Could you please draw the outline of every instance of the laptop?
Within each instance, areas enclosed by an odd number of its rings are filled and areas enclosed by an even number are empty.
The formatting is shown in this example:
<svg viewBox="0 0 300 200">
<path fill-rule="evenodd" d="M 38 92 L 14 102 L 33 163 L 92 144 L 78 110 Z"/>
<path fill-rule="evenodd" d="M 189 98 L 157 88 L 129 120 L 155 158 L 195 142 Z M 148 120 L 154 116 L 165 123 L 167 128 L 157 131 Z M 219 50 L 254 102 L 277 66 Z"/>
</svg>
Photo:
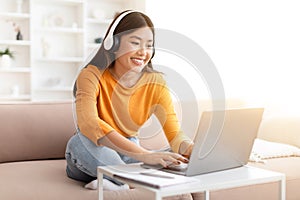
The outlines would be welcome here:
<svg viewBox="0 0 300 200">
<path fill-rule="evenodd" d="M 234 109 L 214 111 L 204 111 L 201 116 L 196 135 L 194 139 L 194 146 L 188 164 L 181 163 L 180 165 L 173 164 L 164 169 L 161 165 L 152 165 L 142 164 L 142 167 L 147 168 L 153 168 L 177 174 L 188 176 L 198 175 L 213 172 L 240 167 L 247 164 L 252 148 L 254 141 L 257 136 L 258 131 L 262 118 L 264 110 L 263 108 L 245 108 L 241 109 Z"/>
</svg>

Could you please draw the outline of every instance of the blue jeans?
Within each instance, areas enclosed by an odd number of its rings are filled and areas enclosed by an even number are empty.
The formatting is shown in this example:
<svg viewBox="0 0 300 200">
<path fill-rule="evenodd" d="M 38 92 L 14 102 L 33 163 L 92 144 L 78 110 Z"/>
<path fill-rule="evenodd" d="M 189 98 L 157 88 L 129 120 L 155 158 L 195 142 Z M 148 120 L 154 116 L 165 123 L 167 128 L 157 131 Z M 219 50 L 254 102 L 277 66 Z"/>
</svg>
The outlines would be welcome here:
<svg viewBox="0 0 300 200">
<path fill-rule="evenodd" d="M 97 166 L 113 165 L 135 163 L 140 161 L 134 160 L 134 159 L 119 153 L 114 150 L 104 146 L 98 146 L 96 145 L 79 131 L 73 136 L 72 136 L 68 142 L 66 149 L 65 156 L 67 163 L 66 171 L 68 176 L 69 177 L 76 180 L 85 182 L 87 183 L 97 178 Z M 138 138 L 134 137 L 127 138 L 138 145 L 139 143 Z M 120 184 L 119 182 L 112 179 L 104 175 L 104 178 L 108 179 L 118 184 Z"/>
</svg>

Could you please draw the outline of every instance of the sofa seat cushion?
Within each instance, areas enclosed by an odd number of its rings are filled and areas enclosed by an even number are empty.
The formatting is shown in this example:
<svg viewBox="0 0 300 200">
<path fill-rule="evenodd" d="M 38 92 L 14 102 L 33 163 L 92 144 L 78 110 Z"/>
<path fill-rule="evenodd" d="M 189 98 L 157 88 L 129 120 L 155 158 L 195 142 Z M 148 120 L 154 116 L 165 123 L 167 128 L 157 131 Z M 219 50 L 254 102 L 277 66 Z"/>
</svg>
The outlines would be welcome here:
<svg viewBox="0 0 300 200">
<path fill-rule="evenodd" d="M 257 167 L 261 168 L 278 172 L 284 173 L 286 176 L 286 190 L 287 200 L 299 200 L 300 198 L 300 192 L 299 188 L 300 182 L 300 158 L 298 157 L 283 157 L 285 158 L 281 158 L 267 159 L 265 164 L 263 163 L 254 163 L 252 162 L 248 164 L 251 166 Z"/>
<path fill-rule="evenodd" d="M 0 164 L 0 199 L 13 200 L 29 199 L 32 200 L 87 200 L 98 200 L 98 194 L 96 190 L 89 190 L 84 188 L 84 183 L 73 180 L 67 177 L 65 172 L 66 164 L 66 160 L 60 159 L 62 160 L 46 160 L 34 161 L 18 162 L 4 163 Z M 104 191 L 104 199 L 115 200 L 149 200 L 154 198 L 154 194 L 150 193 L 146 193 L 146 191 L 141 189 L 129 189 L 131 190 L 113 191 Z M 191 200 L 191 195 L 185 194 L 164 198 L 164 200 Z"/>
<path fill-rule="evenodd" d="M 293 180 L 299 180 L 300 182 L 300 158 L 298 157 L 285 157 L 281 158 L 268 159 L 264 160 L 266 161 L 265 163 L 261 163 L 249 162 L 249 165 L 252 166 L 261 168 L 269 170 L 274 171 L 280 172 L 285 174 L 287 182 Z"/>
<path fill-rule="evenodd" d="M 71 180 L 66 176 L 65 169 L 66 164 L 65 160 L 45 160 L 43 161 L 34 161 L 20 162 L 4 163 L 0 164 L 0 199 L 8 199 L 12 200 L 21 199 L 29 199 L 33 200 L 46 199 L 59 200 L 64 199 L 83 200 L 81 199 L 90 200 L 95 200 L 97 197 L 97 192 L 95 191 L 88 190 L 83 187 L 83 183 Z"/>
<path fill-rule="evenodd" d="M 270 183 L 258 184 L 254 185 L 225 189 L 221 190 L 211 191 L 210 198 L 212 200 L 219 200 L 223 199 L 238 200 L 242 199 L 245 200 L 267 200 L 280 200 L 280 195 L 279 190 L 280 186 L 278 182 L 272 182 Z M 300 200 L 300 192 L 299 188 L 300 182 L 300 157 L 285 157 L 281 158 L 268 159 L 265 164 L 261 163 L 255 163 L 251 162 L 247 165 L 251 166 L 269 170 L 274 171 L 280 172 L 286 174 L 286 200 Z M 204 200 L 204 193 L 196 193 L 192 195 L 194 200 Z"/>
</svg>

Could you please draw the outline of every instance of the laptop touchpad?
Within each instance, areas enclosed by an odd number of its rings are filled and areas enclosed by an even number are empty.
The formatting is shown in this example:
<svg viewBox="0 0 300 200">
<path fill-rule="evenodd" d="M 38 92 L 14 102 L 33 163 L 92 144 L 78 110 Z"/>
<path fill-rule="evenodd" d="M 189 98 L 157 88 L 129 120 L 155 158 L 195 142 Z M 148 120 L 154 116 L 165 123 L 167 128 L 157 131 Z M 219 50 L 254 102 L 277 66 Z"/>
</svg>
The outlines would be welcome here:
<svg viewBox="0 0 300 200">
<path fill-rule="evenodd" d="M 169 169 L 176 171 L 186 171 L 188 164 L 186 163 L 182 163 L 178 164 L 174 163 L 169 164 L 166 168 Z"/>
</svg>

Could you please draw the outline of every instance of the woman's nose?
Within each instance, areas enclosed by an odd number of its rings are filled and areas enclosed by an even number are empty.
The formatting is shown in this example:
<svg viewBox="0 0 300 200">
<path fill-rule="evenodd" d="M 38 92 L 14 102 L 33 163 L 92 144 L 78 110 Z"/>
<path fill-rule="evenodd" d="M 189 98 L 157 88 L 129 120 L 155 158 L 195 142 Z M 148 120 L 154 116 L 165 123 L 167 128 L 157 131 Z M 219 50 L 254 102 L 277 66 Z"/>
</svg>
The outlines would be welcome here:
<svg viewBox="0 0 300 200">
<path fill-rule="evenodd" d="M 146 50 L 145 47 L 142 47 L 138 49 L 138 54 L 141 55 L 145 55 L 146 54 Z"/>
</svg>

